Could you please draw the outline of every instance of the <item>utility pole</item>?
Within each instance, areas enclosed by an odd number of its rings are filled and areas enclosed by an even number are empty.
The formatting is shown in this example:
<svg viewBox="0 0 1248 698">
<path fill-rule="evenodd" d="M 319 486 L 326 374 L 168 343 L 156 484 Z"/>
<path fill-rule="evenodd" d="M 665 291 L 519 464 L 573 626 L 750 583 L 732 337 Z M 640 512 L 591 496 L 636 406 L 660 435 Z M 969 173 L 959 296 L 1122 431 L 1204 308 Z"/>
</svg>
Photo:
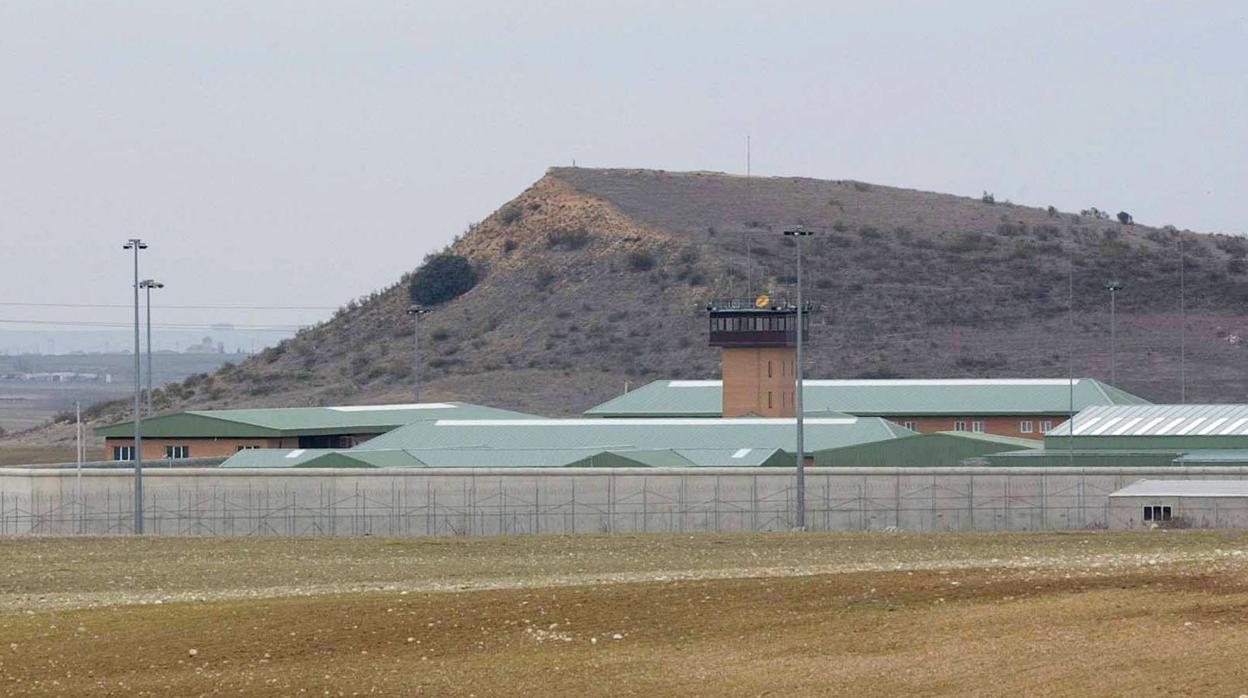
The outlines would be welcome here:
<svg viewBox="0 0 1248 698">
<path fill-rule="evenodd" d="M 1104 283 L 1104 288 L 1110 292 L 1111 336 L 1111 384 L 1117 386 L 1117 379 L 1116 370 L 1117 364 L 1116 341 L 1116 293 L 1126 288 L 1123 283 L 1117 280 L 1111 280 Z"/>
<path fill-rule="evenodd" d="M 152 336 L 151 313 L 151 290 L 163 288 L 164 284 L 148 278 L 139 284 L 146 290 L 146 309 L 147 313 L 146 334 L 146 357 L 147 367 L 146 413 L 149 417 L 153 412 L 152 403 L 153 381 L 152 358 Z"/>
<path fill-rule="evenodd" d="M 134 250 L 134 421 L 133 459 L 134 481 L 134 531 L 136 535 L 143 533 L 143 510 L 141 432 L 142 407 L 141 402 L 141 373 L 140 352 L 139 251 L 149 247 L 139 239 L 129 239 L 122 249 Z"/>
<path fill-rule="evenodd" d="M 420 316 L 429 312 L 429 310 L 413 302 L 409 307 L 407 312 L 413 319 L 413 363 L 412 367 L 413 379 L 413 400 L 416 404 L 420 402 L 420 375 L 421 371 L 419 321 Z"/>
<path fill-rule="evenodd" d="M 1180 292 L 1179 296 L 1180 306 L 1180 404 L 1186 404 L 1186 321 L 1185 296 L 1185 259 L 1184 236 L 1180 231 L 1178 241 L 1180 256 Z"/>
<path fill-rule="evenodd" d="M 795 407 L 796 439 L 796 454 L 795 458 L 796 476 L 796 529 L 806 530 L 805 501 L 804 444 L 803 361 L 803 327 L 804 311 L 802 293 L 802 239 L 813 234 L 799 226 L 791 230 L 784 231 L 784 235 L 794 237 L 796 252 L 796 299 L 797 303 L 796 324 Z"/>
<path fill-rule="evenodd" d="M 85 509 L 82 497 L 82 468 L 84 457 L 84 453 L 82 439 L 83 434 L 81 420 L 81 405 L 80 401 L 75 401 L 76 443 L 76 500 L 78 512 L 79 522 L 77 529 L 80 534 L 83 530 L 83 525 L 82 521 Z"/>
</svg>

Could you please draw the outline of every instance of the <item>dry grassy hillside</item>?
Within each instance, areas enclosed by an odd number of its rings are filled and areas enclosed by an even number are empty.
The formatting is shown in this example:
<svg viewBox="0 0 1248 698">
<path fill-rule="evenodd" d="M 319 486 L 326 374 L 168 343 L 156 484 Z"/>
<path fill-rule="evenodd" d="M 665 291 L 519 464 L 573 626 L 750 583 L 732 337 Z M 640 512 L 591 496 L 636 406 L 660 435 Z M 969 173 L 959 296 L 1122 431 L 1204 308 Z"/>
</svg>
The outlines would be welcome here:
<svg viewBox="0 0 1248 698">
<path fill-rule="evenodd" d="M 807 289 L 819 306 L 808 367 L 811 376 L 1065 376 L 1069 342 L 1078 374 L 1109 378 L 1108 297 L 1101 284 L 1112 275 L 1128 284 L 1119 298 L 1119 384 L 1159 402 L 1179 400 L 1179 243 L 1186 257 L 1188 401 L 1227 401 L 1248 399 L 1244 349 L 1237 339 L 1248 334 L 1240 309 L 1248 292 L 1248 243 L 1238 237 L 1198 234 L 1011 204 L 843 181 L 741 177 L 722 174 L 556 168 L 456 241 L 449 250 L 469 258 L 482 279 L 470 292 L 436 309 L 422 321 L 427 399 L 462 399 L 549 414 L 573 414 L 620 391 L 624 386 L 662 377 L 714 377 L 718 355 L 706 346 L 702 305 L 709 297 L 765 290 L 784 293 L 792 284 L 794 248 L 779 231 L 799 223 L 818 233 L 807 244 Z M 157 398 L 161 409 L 250 405 L 301 405 L 405 399 L 408 390 L 411 335 L 405 279 L 345 308 L 331 320 L 245 362 L 161 391 Z M 1075 328 L 1068 332 L 1067 283 L 1072 263 L 1076 301 Z M 94 415 L 115 416 L 103 405 Z"/>
</svg>

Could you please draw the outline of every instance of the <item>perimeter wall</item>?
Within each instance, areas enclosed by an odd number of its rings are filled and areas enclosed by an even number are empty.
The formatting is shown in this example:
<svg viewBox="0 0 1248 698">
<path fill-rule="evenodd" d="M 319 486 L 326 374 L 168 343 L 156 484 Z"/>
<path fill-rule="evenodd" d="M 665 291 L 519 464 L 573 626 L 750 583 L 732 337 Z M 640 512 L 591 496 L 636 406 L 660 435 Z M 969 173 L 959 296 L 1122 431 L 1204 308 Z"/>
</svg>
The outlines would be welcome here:
<svg viewBox="0 0 1248 698">
<path fill-rule="evenodd" d="M 485 535 L 535 533 L 787 530 L 794 525 L 794 479 L 791 471 L 774 468 L 593 469 L 313 469 L 281 470 L 194 468 L 163 468 L 145 471 L 145 533 L 159 535 L 398 535 Z M 807 526 L 816 530 L 874 530 L 894 528 L 911 531 L 1007 530 L 1105 529 L 1110 520 L 1108 494 L 1138 479 L 1248 479 L 1248 467 L 1137 468 L 807 468 Z M 133 530 L 132 473 L 124 469 L 83 469 L 80 480 L 74 471 L 0 468 L 0 535 L 127 534 Z"/>
</svg>

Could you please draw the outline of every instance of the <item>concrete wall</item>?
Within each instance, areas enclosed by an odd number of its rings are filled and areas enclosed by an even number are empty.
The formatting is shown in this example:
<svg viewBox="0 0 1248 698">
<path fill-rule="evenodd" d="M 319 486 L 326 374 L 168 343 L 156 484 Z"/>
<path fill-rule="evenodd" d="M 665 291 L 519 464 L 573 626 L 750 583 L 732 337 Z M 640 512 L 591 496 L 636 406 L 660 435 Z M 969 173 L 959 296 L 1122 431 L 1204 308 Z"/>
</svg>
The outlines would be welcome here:
<svg viewBox="0 0 1248 698">
<path fill-rule="evenodd" d="M 460 535 L 581 532 L 786 530 L 793 526 L 792 472 L 775 468 L 620 469 L 526 469 L 226 470 L 207 468 L 167 468 L 145 472 L 145 529 L 155 535 Z M 1225 468 L 810 468 L 807 472 L 808 527 L 817 530 L 875 530 L 893 528 L 916 531 L 1003 530 L 1053 530 L 1103 528 L 1110 526 L 1109 493 L 1139 479 L 1248 479 L 1248 468 Z M 131 473 L 123 469 L 84 469 L 80 485 L 73 470 L 0 469 L 0 534 L 121 534 L 130 532 L 132 521 Z"/>
</svg>

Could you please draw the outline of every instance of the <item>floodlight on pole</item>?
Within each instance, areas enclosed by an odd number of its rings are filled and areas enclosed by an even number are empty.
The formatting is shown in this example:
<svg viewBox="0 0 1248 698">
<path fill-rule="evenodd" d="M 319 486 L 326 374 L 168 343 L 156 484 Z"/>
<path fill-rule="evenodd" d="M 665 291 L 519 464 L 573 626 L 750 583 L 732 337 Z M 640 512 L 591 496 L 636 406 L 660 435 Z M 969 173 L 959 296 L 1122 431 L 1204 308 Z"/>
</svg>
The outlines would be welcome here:
<svg viewBox="0 0 1248 698">
<path fill-rule="evenodd" d="M 805 479 L 804 475 L 805 457 L 804 446 L 803 357 L 804 311 L 802 293 L 802 239 L 813 234 L 799 226 L 793 229 L 785 230 L 783 234 L 795 238 L 796 256 L 796 298 L 797 304 L 796 327 L 795 406 L 796 441 L 795 467 L 796 483 L 796 528 L 804 531 L 806 527 L 805 504 Z"/>
<path fill-rule="evenodd" d="M 1116 338 L 1116 293 L 1124 289 L 1125 285 L 1121 281 L 1115 280 L 1111 280 L 1104 283 L 1104 288 L 1110 292 L 1111 338 L 1111 376 L 1110 381 L 1112 385 L 1117 385 L 1116 369 L 1117 365 Z"/>
<path fill-rule="evenodd" d="M 164 283 L 150 279 L 140 282 L 140 287 L 146 290 L 146 367 L 147 371 L 146 400 L 146 414 L 150 416 L 153 412 L 152 401 L 153 384 L 151 302 L 151 290 L 164 288 Z"/>
<path fill-rule="evenodd" d="M 134 488 L 134 534 L 143 534 L 143 489 L 142 482 L 141 429 L 142 409 L 141 402 L 140 313 L 139 251 L 147 249 L 147 244 L 138 239 L 129 239 L 122 247 L 126 250 L 133 250 L 134 280 L 133 284 L 134 298 L 134 428 L 133 454 Z"/>
<path fill-rule="evenodd" d="M 413 403 L 420 403 L 420 375 L 421 371 L 420 348 L 420 316 L 428 313 L 431 310 L 413 302 L 408 308 L 406 313 L 413 317 L 413 363 L 412 367 L 413 381 Z"/>
</svg>

